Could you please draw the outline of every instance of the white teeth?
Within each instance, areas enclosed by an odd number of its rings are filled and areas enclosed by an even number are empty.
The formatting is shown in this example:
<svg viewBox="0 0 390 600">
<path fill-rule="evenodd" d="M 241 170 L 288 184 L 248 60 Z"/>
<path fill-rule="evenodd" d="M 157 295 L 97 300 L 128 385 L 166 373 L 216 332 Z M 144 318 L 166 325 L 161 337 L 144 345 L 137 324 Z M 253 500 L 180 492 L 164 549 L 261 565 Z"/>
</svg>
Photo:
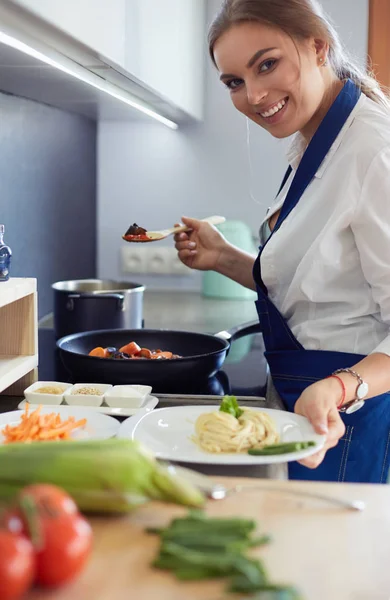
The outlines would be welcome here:
<svg viewBox="0 0 390 600">
<path fill-rule="evenodd" d="M 285 106 L 286 102 L 287 101 L 283 100 L 269 110 L 263 113 L 260 113 L 260 115 L 264 118 L 266 118 L 272 116 L 278 112 Z"/>
</svg>

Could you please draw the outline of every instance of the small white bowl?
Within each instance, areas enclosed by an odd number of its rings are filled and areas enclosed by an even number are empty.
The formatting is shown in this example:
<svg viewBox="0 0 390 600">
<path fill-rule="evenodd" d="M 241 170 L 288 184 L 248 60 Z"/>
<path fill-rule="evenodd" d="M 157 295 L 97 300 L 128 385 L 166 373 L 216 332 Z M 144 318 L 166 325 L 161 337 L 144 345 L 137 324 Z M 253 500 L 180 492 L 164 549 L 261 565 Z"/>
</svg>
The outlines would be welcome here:
<svg viewBox="0 0 390 600">
<path fill-rule="evenodd" d="M 67 405 L 72 406 L 88 406 L 99 407 L 103 402 L 105 392 L 112 388 L 112 385 L 106 384 L 92 384 L 90 383 L 86 384 L 80 383 L 78 384 L 74 384 L 71 388 L 67 390 L 64 396 Z M 80 389 L 93 391 L 98 390 L 101 394 L 85 393 L 76 393 Z"/>
<path fill-rule="evenodd" d="M 73 384 L 55 381 L 37 381 L 24 390 L 24 394 L 27 401 L 32 404 L 53 405 L 59 405 L 63 402 L 64 394 Z M 43 388 L 57 388 L 63 390 L 59 393 L 47 393 L 38 391 Z"/>
<path fill-rule="evenodd" d="M 150 394 L 152 390 L 152 386 L 140 385 L 118 385 L 113 387 L 105 393 L 104 398 L 106 404 L 112 408 L 141 408 Z"/>
</svg>

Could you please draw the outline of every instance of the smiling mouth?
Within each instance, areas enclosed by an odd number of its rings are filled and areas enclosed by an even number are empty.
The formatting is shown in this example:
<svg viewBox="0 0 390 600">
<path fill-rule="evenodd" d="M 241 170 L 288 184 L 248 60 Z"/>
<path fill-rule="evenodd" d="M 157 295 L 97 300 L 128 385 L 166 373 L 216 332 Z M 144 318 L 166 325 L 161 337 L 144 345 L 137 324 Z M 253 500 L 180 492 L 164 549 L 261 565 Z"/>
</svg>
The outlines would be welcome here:
<svg viewBox="0 0 390 600">
<path fill-rule="evenodd" d="M 286 97 L 278 103 L 276 104 L 270 109 L 264 112 L 258 112 L 256 113 L 262 117 L 262 118 L 267 119 L 273 116 L 282 110 L 286 105 L 289 99 L 290 98 Z"/>
</svg>

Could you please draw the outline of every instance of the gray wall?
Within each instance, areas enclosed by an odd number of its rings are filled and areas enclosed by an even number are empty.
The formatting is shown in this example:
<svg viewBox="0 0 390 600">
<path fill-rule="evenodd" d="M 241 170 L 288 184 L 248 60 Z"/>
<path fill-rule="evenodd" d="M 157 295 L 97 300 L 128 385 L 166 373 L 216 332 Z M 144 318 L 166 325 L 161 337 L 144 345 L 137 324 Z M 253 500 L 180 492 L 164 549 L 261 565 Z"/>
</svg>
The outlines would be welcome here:
<svg viewBox="0 0 390 600">
<path fill-rule="evenodd" d="M 249 125 L 250 139 L 248 146 L 246 119 L 232 107 L 229 95 L 220 82 L 208 59 L 206 62 L 205 120 L 201 124 L 172 131 L 159 124 L 149 123 L 100 123 L 98 136 L 98 270 L 101 276 L 123 277 L 120 266 L 121 233 L 133 220 L 150 229 L 169 227 L 183 215 L 201 217 L 213 214 L 223 214 L 226 218 L 244 220 L 256 234 L 259 222 L 276 192 L 286 165 L 284 150 L 287 141 L 277 141 L 255 124 Z M 367 46 L 368 16 L 368 0 L 323 0 L 324 8 L 331 14 L 342 38 L 352 54 L 364 63 Z M 200 273 L 188 277 L 150 276 L 138 275 L 131 277 L 154 288 L 185 287 L 197 289 L 200 285 Z M 208 0 L 208 22 L 220 7 L 220 0 Z"/>
<path fill-rule="evenodd" d="M 21 98 L 0 93 L 0 223 L 4 223 L 6 228 L 5 240 L 13 251 L 11 275 L 15 277 L 34 277 L 38 279 L 38 308 L 40 317 L 52 311 L 52 300 L 51 283 L 60 280 L 95 276 L 96 234 L 96 123 L 83 118 Z"/>
</svg>

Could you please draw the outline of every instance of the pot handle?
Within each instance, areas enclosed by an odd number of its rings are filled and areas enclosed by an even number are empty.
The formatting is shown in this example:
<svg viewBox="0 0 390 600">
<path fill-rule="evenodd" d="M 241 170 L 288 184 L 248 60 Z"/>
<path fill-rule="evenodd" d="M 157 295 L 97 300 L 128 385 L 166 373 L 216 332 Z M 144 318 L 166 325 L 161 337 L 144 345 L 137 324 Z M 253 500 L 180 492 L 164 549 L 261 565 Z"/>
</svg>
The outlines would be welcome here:
<svg viewBox="0 0 390 600">
<path fill-rule="evenodd" d="M 252 321 L 234 327 L 226 331 L 221 331 L 213 335 L 219 338 L 231 342 L 245 336 L 257 333 L 261 333 L 261 327 L 259 321 Z"/>
<path fill-rule="evenodd" d="M 109 293 L 105 294 L 101 293 L 102 294 L 72 294 L 68 295 L 66 307 L 68 311 L 73 311 L 75 307 L 75 302 L 83 300 L 99 299 L 103 298 L 111 301 L 114 300 L 117 302 L 117 310 L 121 311 L 124 310 L 124 295 L 119 293 Z"/>
</svg>

